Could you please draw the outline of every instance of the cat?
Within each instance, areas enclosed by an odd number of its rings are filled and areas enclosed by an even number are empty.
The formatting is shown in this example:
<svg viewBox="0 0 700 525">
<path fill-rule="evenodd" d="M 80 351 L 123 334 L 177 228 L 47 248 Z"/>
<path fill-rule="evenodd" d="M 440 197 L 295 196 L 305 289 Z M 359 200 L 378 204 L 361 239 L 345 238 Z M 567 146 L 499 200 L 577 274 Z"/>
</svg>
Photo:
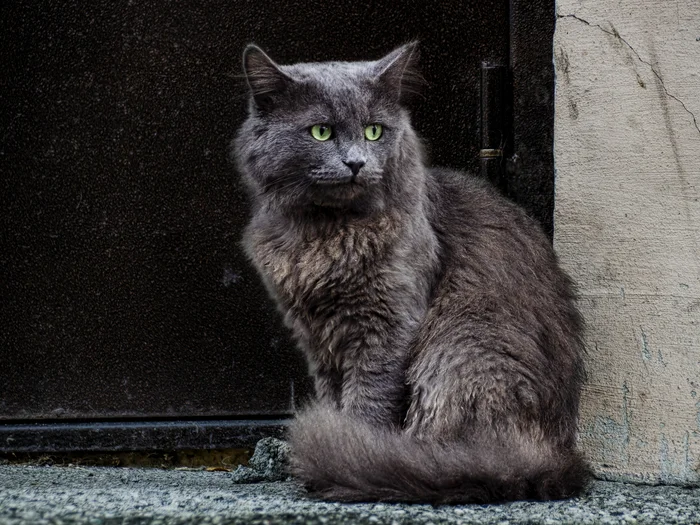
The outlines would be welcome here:
<svg viewBox="0 0 700 525">
<path fill-rule="evenodd" d="M 423 81 L 417 68 L 417 43 L 405 44 L 377 61 L 309 63 L 279 66 L 254 44 L 244 50 L 243 67 L 250 94 L 248 116 L 232 142 L 237 168 L 250 195 L 252 214 L 242 244 L 307 359 L 317 398 L 296 417 L 289 431 L 292 470 L 313 496 L 334 501 L 392 501 L 440 503 L 492 502 L 522 499 L 560 499 L 577 494 L 589 481 L 589 468 L 575 446 L 580 389 L 584 379 L 582 325 L 571 280 L 560 270 L 549 240 L 521 208 L 503 198 L 484 181 L 464 173 L 426 166 L 421 141 L 411 126 L 408 108 Z"/>
</svg>

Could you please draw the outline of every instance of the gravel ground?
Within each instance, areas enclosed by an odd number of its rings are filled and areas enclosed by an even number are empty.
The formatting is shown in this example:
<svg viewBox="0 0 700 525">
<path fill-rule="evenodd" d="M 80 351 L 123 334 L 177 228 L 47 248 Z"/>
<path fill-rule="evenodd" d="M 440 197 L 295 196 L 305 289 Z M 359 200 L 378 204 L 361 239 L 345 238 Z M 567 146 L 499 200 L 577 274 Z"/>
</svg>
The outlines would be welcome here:
<svg viewBox="0 0 700 525">
<path fill-rule="evenodd" d="M 336 523 L 418 523 L 422 524 L 459 523 L 506 524 L 611 523 L 700 523 L 700 488 L 685 488 L 666 486 L 645 486 L 597 481 L 583 497 L 566 501 L 545 503 L 523 502 L 499 505 L 474 505 L 434 507 L 426 505 L 320 503 L 307 499 L 302 488 L 290 481 L 251 483 L 236 483 L 236 476 L 228 472 L 218 472 L 99 467 L 80 467 L 0 466 L 0 524 L 55 523 L 117 524 L 246 523 L 256 524 L 301 523 L 315 524 Z"/>
</svg>

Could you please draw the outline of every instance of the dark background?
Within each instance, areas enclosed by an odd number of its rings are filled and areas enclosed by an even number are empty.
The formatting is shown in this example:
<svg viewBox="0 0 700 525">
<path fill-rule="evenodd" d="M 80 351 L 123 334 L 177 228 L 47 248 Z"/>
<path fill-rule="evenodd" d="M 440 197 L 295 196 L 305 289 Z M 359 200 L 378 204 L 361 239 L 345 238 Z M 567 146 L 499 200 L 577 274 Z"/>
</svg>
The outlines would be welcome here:
<svg viewBox="0 0 700 525">
<path fill-rule="evenodd" d="M 302 356 L 292 347 L 273 307 L 237 243 L 249 212 L 228 152 L 229 143 L 244 116 L 246 94 L 240 68 L 241 49 L 253 41 L 279 62 L 376 59 L 407 40 L 420 39 L 422 71 L 429 84 L 414 110 L 416 128 L 426 138 L 433 163 L 479 173 L 480 68 L 482 61 L 512 65 L 515 139 L 507 167 L 512 186 L 530 211 L 551 230 L 551 123 L 541 109 L 551 108 L 551 35 L 543 51 L 531 35 L 551 8 L 549 2 L 531 2 L 531 8 L 507 1 L 388 2 L 166 1 L 39 2 L 10 0 L 0 8 L 0 417 L 7 422 L 72 420 L 137 420 L 287 416 L 310 391 Z M 518 125 L 518 112 L 541 115 L 536 122 Z M 524 176 L 523 157 L 532 159 L 533 175 Z M 540 54 L 550 59 L 546 66 L 531 64 Z"/>
</svg>

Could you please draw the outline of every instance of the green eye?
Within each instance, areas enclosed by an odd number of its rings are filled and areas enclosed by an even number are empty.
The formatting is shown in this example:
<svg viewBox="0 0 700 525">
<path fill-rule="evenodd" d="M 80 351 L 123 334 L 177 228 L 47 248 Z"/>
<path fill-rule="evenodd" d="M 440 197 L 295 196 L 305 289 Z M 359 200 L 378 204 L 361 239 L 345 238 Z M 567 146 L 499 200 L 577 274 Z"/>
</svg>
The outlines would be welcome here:
<svg viewBox="0 0 700 525">
<path fill-rule="evenodd" d="M 326 141 L 331 138 L 332 132 L 332 127 L 326 124 L 318 124 L 311 127 L 311 133 L 314 138 L 319 141 Z"/>
<path fill-rule="evenodd" d="M 381 124 L 369 124 L 365 129 L 365 136 L 367 140 L 374 141 L 378 140 L 381 136 L 383 130 Z"/>
</svg>

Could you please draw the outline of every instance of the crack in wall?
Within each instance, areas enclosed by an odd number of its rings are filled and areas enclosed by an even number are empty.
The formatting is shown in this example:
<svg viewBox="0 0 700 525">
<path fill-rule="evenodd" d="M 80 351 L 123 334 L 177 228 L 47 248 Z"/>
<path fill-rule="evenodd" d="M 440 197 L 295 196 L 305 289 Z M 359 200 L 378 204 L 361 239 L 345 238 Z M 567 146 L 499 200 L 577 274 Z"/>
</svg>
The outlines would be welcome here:
<svg viewBox="0 0 700 525">
<path fill-rule="evenodd" d="M 619 34 L 616 29 L 610 30 L 605 28 L 598 24 L 592 23 L 574 14 L 569 14 L 565 15 L 557 14 L 557 19 L 567 18 L 571 18 L 583 23 L 590 27 L 595 27 L 599 29 L 603 32 L 614 37 L 627 46 L 637 58 L 642 63 L 648 66 L 659 82 L 666 95 L 679 103 L 692 119 L 695 128 L 700 134 L 700 126 L 694 113 L 690 111 L 683 101 L 668 91 L 660 74 L 651 62 L 643 59 L 630 43 Z"/>
</svg>

